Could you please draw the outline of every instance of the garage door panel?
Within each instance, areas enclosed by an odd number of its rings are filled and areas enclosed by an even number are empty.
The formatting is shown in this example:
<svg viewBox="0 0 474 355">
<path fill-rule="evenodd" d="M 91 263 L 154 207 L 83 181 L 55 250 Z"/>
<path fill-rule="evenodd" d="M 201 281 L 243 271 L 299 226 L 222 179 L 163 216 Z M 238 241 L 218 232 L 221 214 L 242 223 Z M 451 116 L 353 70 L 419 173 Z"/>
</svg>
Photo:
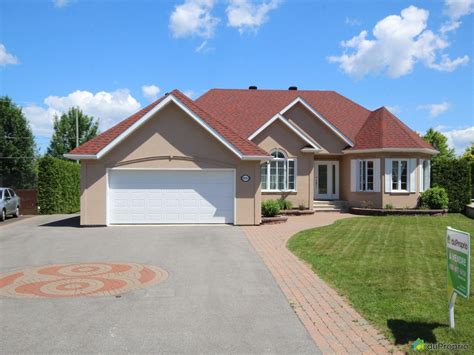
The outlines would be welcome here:
<svg viewBox="0 0 474 355">
<path fill-rule="evenodd" d="M 108 210 L 110 223 L 136 224 L 149 223 L 234 223 L 234 171 L 203 170 L 199 171 L 125 170 L 111 170 L 109 174 Z"/>
</svg>

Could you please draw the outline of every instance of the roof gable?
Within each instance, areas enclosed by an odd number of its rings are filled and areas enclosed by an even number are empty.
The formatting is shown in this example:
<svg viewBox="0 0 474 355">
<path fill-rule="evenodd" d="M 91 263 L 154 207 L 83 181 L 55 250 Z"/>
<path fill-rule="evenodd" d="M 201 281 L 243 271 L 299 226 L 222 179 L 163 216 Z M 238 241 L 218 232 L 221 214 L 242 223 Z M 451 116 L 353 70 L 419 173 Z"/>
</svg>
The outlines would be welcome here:
<svg viewBox="0 0 474 355">
<path fill-rule="evenodd" d="M 264 131 L 274 123 L 277 122 L 281 122 L 296 135 L 302 140 L 306 143 L 312 148 L 318 151 L 322 149 L 314 140 L 307 136 L 307 134 L 284 118 L 281 114 L 278 114 L 269 120 L 248 138 L 248 139 L 252 140 L 258 136 L 258 135 Z"/>
<path fill-rule="evenodd" d="M 260 159 L 270 158 L 267 153 L 252 142 L 242 137 L 229 128 L 202 109 L 178 90 L 174 90 L 169 94 L 164 96 L 153 103 L 94 138 L 74 149 L 69 153 L 64 156 L 72 159 L 99 159 L 105 154 L 139 127 L 161 109 L 171 102 L 176 104 L 187 113 L 233 152 L 242 159 Z"/>
<path fill-rule="evenodd" d="M 197 99 L 196 103 L 226 124 L 231 126 L 242 136 L 248 137 L 275 115 L 299 98 L 325 119 L 348 139 L 353 141 L 369 115 L 370 111 L 339 94 L 333 91 L 282 90 L 246 90 L 224 89 L 212 89 Z"/>
</svg>

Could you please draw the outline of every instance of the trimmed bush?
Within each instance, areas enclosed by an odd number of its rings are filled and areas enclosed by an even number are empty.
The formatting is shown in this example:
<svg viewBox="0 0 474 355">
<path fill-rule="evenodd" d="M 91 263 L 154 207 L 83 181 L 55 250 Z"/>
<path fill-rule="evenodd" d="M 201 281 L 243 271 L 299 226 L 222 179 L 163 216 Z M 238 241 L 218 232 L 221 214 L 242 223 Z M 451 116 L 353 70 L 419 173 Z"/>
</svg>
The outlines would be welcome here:
<svg viewBox="0 0 474 355">
<path fill-rule="evenodd" d="M 419 202 L 421 208 L 436 209 L 447 209 L 449 204 L 448 195 L 445 189 L 440 187 L 433 187 L 421 193 Z"/>
<path fill-rule="evenodd" d="M 79 211 L 80 207 L 80 165 L 75 163 L 55 158 L 49 156 L 45 156 L 39 160 L 38 173 L 38 198 L 39 210 L 41 214 L 72 213 Z"/>
<path fill-rule="evenodd" d="M 280 210 L 288 210 L 292 209 L 293 205 L 290 201 L 283 198 L 281 198 L 277 200 L 280 208 Z"/>
<path fill-rule="evenodd" d="M 280 210 L 280 206 L 277 200 L 266 200 L 262 202 L 261 207 L 261 212 L 263 217 L 274 217 L 279 214 Z"/>
<path fill-rule="evenodd" d="M 449 205 L 448 207 L 450 212 L 459 212 L 463 211 L 466 204 L 470 203 L 471 193 L 471 168 L 469 162 L 464 159 L 442 159 L 432 163 L 432 187 L 441 187 L 445 189 L 449 198 Z"/>
</svg>

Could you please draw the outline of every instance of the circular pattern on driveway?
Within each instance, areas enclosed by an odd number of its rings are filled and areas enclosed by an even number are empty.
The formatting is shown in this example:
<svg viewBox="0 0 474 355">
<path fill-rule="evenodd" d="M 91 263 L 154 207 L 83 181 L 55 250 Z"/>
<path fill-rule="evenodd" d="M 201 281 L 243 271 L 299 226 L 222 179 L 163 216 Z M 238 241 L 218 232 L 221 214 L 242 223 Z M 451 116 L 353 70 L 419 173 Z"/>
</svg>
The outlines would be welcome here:
<svg viewBox="0 0 474 355">
<path fill-rule="evenodd" d="M 0 273 L 0 296 L 15 298 L 52 298 L 90 296 L 108 296 L 121 294 L 134 290 L 145 288 L 158 283 L 167 279 L 168 273 L 159 267 L 132 263 L 84 263 L 80 264 L 61 264 L 41 266 L 8 273 Z"/>
</svg>

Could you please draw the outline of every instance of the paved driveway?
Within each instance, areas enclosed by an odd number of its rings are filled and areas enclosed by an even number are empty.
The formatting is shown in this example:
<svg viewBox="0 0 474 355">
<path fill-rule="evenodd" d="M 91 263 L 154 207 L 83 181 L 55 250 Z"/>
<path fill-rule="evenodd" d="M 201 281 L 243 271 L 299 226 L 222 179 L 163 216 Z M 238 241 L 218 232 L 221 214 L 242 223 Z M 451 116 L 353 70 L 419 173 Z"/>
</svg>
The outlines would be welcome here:
<svg viewBox="0 0 474 355">
<path fill-rule="evenodd" d="M 152 353 L 314 353 L 318 350 L 265 266 L 245 237 L 240 228 L 227 226 L 76 228 L 77 218 L 68 216 L 40 216 L 0 227 L 0 272 L 9 272 L 37 266 L 62 263 L 107 262 L 126 262 L 157 266 L 169 272 L 168 279 L 152 286 L 126 293 L 121 296 L 26 299 L 0 297 L 0 353 L 33 352 L 50 353 L 81 352 L 123 353 L 127 352 Z"/>
</svg>

